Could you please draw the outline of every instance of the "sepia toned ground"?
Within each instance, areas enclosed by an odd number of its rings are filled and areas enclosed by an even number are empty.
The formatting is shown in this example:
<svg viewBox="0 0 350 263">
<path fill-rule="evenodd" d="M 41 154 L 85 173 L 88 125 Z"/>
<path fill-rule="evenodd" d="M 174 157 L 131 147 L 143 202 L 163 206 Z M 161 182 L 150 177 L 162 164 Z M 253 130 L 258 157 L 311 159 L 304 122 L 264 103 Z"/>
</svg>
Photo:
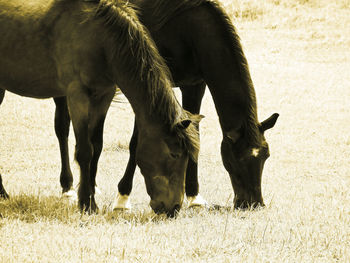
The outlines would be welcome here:
<svg viewBox="0 0 350 263">
<path fill-rule="evenodd" d="M 259 119 L 263 120 L 276 111 L 281 115 L 275 127 L 265 134 L 270 146 L 271 156 L 266 163 L 263 176 L 263 192 L 266 208 L 256 211 L 244 211 L 196 209 L 186 209 L 186 203 L 176 219 L 155 216 L 148 206 L 149 200 L 141 173 L 137 170 L 131 200 L 133 208 L 130 212 L 120 213 L 111 211 L 119 180 L 123 174 L 128 156 L 128 141 L 132 132 L 133 114 L 128 103 L 113 103 L 106 120 L 103 152 L 99 164 L 97 183 L 101 192 L 96 198 L 101 211 L 98 215 L 81 215 L 77 209 L 61 200 L 59 180 L 60 162 L 58 145 L 53 128 L 54 104 L 52 100 L 34 100 L 7 93 L 0 109 L 0 169 L 5 187 L 11 196 L 9 201 L 0 201 L 0 262 L 348 262 L 350 258 L 350 105 L 350 4 L 349 0 L 328 1 L 324 0 L 267 0 L 262 3 L 258 0 L 234 1 L 224 0 L 223 4 L 231 16 L 241 38 L 257 93 Z M 207 117 L 201 121 L 201 150 L 199 164 L 200 193 L 211 204 L 232 206 L 233 192 L 228 175 L 222 165 L 220 154 L 221 133 L 216 113 L 209 92 L 205 93 L 202 113 Z M 78 170 L 72 159 L 75 187 L 79 179 Z M 71 158 L 74 150 L 74 137 L 71 132 L 70 141 Z"/>
</svg>

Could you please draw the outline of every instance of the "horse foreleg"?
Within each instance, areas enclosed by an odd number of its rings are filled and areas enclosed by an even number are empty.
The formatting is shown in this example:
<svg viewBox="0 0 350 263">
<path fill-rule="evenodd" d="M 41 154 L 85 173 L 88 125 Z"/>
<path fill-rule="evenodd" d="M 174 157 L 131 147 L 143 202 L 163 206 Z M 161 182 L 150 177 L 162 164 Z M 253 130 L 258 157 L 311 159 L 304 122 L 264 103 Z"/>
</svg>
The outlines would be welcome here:
<svg viewBox="0 0 350 263">
<path fill-rule="evenodd" d="M 90 112 L 91 118 L 89 124 L 89 132 L 91 135 L 91 140 L 93 147 L 93 154 L 90 169 L 90 178 L 91 188 L 95 190 L 96 182 L 96 176 L 99 158 L 102 151 L 103 145 L 103 131 L 105 119 L 108 109 L 112 100 L 114 96 L 114 90 L 112 90 L 110 94 L 98 100 L 91 103 Z"/>
<path fill-rule="evenodd" d="M 122 178 L 118 184 L 118 194 L 115 201 L 113 205 L 113 209 L 130 209 L 131 205 L 129 200 L 129 196 L 132 190 L 133 179 L 136 167 L 136 158 L 135 160 L 136 154 L 137 141 L 138 131 L 137 126 L 135 120 L 133 133 L 129 144 L 129 158 L 126 170 Z"/>
<path fill-rule="evenodd" d="M 89 121 L 90 99 L 84 88 L 80 86 L 80 82 L 72 82 L 68 88 L 67 101 L 69 112 L 72 122 L 76 140 L 75 154 L 75 158 L 79 165 L 80 169 L 80 182 L 78 192 L 78 203 L 81 210 L 84 211 L 93 212 L 97 210 L 97 206 L 94 197 L 94 188 L 91 187 L 90 174 L 90 168 L 93 152 L 93 146 L 90 139 L 89 132 Z"/>
<path fill-rule="evenodd" d="M 185 189 L 187 197 L 189 207 L 196 206 L 203 206 L 208 203 L 199 195 L 198 170 L 198 164 L 191 159 L 189 159 L 187 168 L 186 175 Z M 182 105 L 184 109 L 194 114 L 199 114 L 201 105 L 202 99 L 204 95 L 206 84 L 203 82 L 196 85 L 190 86 L 184 86 L 180 87 L 182 94 Z M 199 126 L 195 127 L 199 130 Z"/>
</svg>

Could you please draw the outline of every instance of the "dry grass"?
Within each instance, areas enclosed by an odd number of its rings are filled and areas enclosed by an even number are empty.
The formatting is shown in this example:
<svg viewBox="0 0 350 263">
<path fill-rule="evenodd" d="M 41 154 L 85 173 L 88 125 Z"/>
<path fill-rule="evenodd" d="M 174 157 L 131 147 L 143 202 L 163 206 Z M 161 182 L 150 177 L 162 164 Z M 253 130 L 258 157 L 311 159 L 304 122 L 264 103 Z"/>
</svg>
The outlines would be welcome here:
<svg viewBox="0 0 350 263">
<path fill-rule="evenodd" d="M 137 172 L 132 199 L 135 209 L 128 213 L 114 213 L 109 210 L 117 190 L 117 183 L 126 165 L 128 140 L 132 130 L 133 118 L 129 104 L 113 104 L 106 121 L 104 151 L 101 158 L 97 182 L 102 194 L 96 197 L 102 212 L 92 216 L 83 215 L 60 199 L 58 147 L 53 128 L 54 103 L 50 100 L 38 101 L 7 94 L 0 110 L 0 169 L 6 187 L 13 199 L 0 202 L 0 241 L 0 262 L 349 262 L 350 258 L 350 169 L 349 165 L 350 147 L 350 112 L 349 108 L 350 90 L 350 35 L 347 27 L 350 23 L 350 6 L 348 0 L 324 1 L 251 0 L 247 1 L 224 1 L 225 6 L 233 18 L 240 34 L 250 66 L 257 93 L 260 119 L 264 118 L 277 111 L 281 116 L 275 128 L 266 134 L 271 150 L 271 156 L 266 165 L 263 178 L 263 193 L 267 207 L 263 210 L 246 212 L 227 210 L 216 211 L 183 209 L 176 220 L 154 215 L 150 210 L 142 176 Z M 207 116 L 202 122 L 202 145 L 200 159 L 200 182 L 202 195 L 211 203 L 231 206 L 233 195 L 228 176 L 222 165 L 219 153 L 221 134 L 211 98 L 207 92 L 204 99 L 203 114 Z M 74 168 L 75 184 L 78 180 L 78 172 Z M 71 151 L 73 151 L 74 139 L 71 135 Z"/>
</svg>

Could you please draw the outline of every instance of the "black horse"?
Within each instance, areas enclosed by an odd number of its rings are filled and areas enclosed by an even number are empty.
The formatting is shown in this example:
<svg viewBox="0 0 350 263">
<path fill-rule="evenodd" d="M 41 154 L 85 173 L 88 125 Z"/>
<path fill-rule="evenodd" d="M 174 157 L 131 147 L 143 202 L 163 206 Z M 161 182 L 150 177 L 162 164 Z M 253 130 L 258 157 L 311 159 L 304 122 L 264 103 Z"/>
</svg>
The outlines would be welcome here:
<svg viewBox="0 0 350 263">
<path fill-rule="evenodd" d="M 200 117 L 183 110 L 174 95 L 168 69 L 147 32 L 138 19 L 134 11 L 122 1 L 101 0 L 99 4 L 75 0 L 37 0 L 28 2 L 17 0 L 0 0 L 0 33 L 2 39 L 0 43 L 0 97 L 2 101 L 5 90 L 24 96 L 39 98 L 54 97 L 56 102 L 65 101 L 64 110 L 56 114 L 56 119 L 63 122 L 71 117 L 76 138 L 76 158 L 81 171 L 78 195 L 81 210 L 96 211 L 97 207 L 94 199 L 97 164 L 102 149 L 103 129 L 106 114 L 115 93 L 116 83 L 129 100 L 134 110 L 139 130 L 136 152 L 136 160 L 145 179 L 147 191 L 151 198 L 151 205 L 155 212 L 165 212 L 171 216 L 181 207 L 184 193 L 185 173 L 189 157 L 196 160 L 198 154 L 199 138 L 196 130 Z M 61 177 L 63 191 L 67 191 L 71 188 L 72 180 L 68 173 Z M 68 134 L 67 125 L 56 126 L 56 131 L 59 137 Z M 0 192 L 4 198 L 8 196 L 1 182 Z M 62 153 L 67 153 L 65 147 L 61 147 Z"/>
<path fill-rule="evenodd" d="M 149 30 L 161 54 L 169 67 L 176 86 L 180 87 L 182 94 L 182 106 L 192 113 L 199 113 L 206 85 L 208 85 L 216 107 L 223 135 L 221 150 L 222 159 L 225 167 L 229 174 L 235 194 L 234 206 L 244 208 L 251 206 L 264 205 L 261 190 L 261 180 L 264 163 L 269 156 L 269 149 L 263 133 L 274 126 L 278 117 L 277 112 L 261 123 L 258 122 L 255 92 L 249 71 L 247 62 L 240 43 L 239 37 L 230 19 L 218 2 L 213 0 L 130 0 L 135 4 L 142 22 Z M 138 128 L 135 124 L 134 132 L 130 144 L 130 157 L 126 171 L 118 186 L 119 193 L 117 197 L 116 208 L 125 206 L 132 188 L 132 181 L 136 165 L 135 158 L 135 150 L 138 144 Z M 189 160 L 186 176 L 186 184 L 185 189 L 190 205 L 205 204 L 204 200 L 198 195 L 199 191 L 197 171 L 197 163 Z"/>
</svg>

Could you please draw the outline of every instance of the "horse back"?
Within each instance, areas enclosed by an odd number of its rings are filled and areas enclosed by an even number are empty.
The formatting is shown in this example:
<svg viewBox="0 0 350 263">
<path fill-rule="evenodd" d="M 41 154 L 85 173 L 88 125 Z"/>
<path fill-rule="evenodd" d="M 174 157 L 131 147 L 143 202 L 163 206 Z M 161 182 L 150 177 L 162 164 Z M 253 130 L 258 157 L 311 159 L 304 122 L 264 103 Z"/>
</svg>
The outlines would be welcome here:
<svg viewBox="0 0 350 263">
<path fill-rule="evenodd" d="M 141 19 L 146 25 L 153 37 L 161 54 L 165 59 L 171 71 L 174 80 L 178 86 L 195 84 L 204 80 L 208 82 L 208 78 L 216 72 L 222 77 L 225 72 L 229 72 L 229 75 L 237 71 L 232 62 L 234 61 L 233 54 L 234 47 L 227 37 L 231 32 L 228 32 L 227 25 L 221 21 L 225 19 L 218 17 L 218 10 L 213 1 L 205 0 L 192 1 L 184 0 L 178 0 L 174 1 L 168 0 L 134 0 L 134 2 L 140 9 Z M 225 83 L 226 79 L 222 78 L 221 82 Z M 224 60 L 226 65 L 220 65 Z M 220 77 L 215 80 L 217 84 Z"/>
<path fill-rule="evenodd" d="M 0 45 L 0 84 L 2 88 L 23 96 L 40 98 L 64 96 L 66 92 L 66 86 L 76 74 L 78 79 L 81 70 L 88 66 L 83 60 L 92 61 L 84 57 L 84 53 L 93 54 L 97 49 L 90 44 L 91 36 L 93 35 L 91 26 L 83 23 L 85 15 L 81 1 L 67 1 L 41 0 L 23 1 L 15 0 L 11 1 L 0 0 L 0 34 L 2 38 Z"/>
</svg>

